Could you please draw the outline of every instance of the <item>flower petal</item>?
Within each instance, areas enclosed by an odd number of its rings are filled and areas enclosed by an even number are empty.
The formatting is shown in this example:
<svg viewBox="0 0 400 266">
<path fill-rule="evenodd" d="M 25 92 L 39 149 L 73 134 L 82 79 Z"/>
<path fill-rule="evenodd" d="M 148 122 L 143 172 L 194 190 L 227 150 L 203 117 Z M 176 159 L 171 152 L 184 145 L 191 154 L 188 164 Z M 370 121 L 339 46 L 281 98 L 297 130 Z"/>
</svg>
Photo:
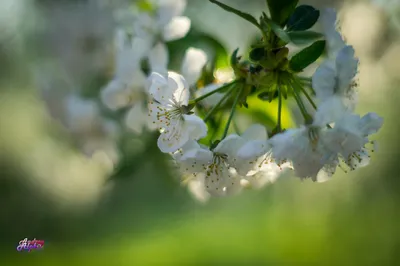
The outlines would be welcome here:
<svg viewBox="0 0 400 266">
<path fill-rule="evenodd" d="M 183 76 L 175 72 L 168 72 L 168 83 L 171 89 L 172 87 L 173 89 L 173 99 L 181 106 L 185 105 L 186 107 L 188 104 L 190 95 L 189 86 Z"/>
<path fill-rule="evenodd" d="M 164 25 L 171 21 L 172 17 L 178 16 L 182 14 L 186 7 L 186 0 L 159 0 L 158 5 L 158 22 L 160 25 Z"/>
<path fill-rule="evenodd" d="M 354 50 L 352 46 L 346 46 L 340 50 L 336 59 L 336 65 L 338 80 L 337 89 L 340 91 L 336 92 L 340 95 L 344 95 L 349 89 L 351 83 L 357 72 L 358 62 L 359 62 L 357 58 L 355 58 L 355 54 Z"/>
<path fill-rule="evenodd" d="M 346 113 L 350 111 L 344 104 L 342 100 L 342 99 L 337 96 L 332 96 L 320 104 L 314 116 L 314 120 L 313 124 L 318 126 L 322 126 L 322 127 L 328 124 L 336 122 L 343 117 Z"/>
<path fill-rule="evenodd" d="M 370 135 L 375 133 L 382 127 L 383 123 L 383 118 L 378 115 L 375 113 L 368 113 L 361 118 L 361 128 L 362 132 L 366 135 Z"/>
<path fill-rule="evenodd" d="M 125 123 L 127 127 L 137 134 L 142 134 L 144 125 L 146 125 L 148 118 L 148 113 L 147 111 L 141 102 L 136 103 L 127 113 L 125 117 Z"/>
<path fill-rule="evenodd" d="M 316 93 L 316 97 L 320 100 L 323 101 L 330 97 L 334 94 L 334 90 L 336 85 L 336 71 L 333 67 L 331 63 L 328 61 L 326 61 L 320 65 L 315 72 L 312 78 L 312 86 Z"/>
<path fill-rule="evenodd" d="M 189 48 L 186 52 L 183 61 L 181 72 L 185 78 L 187 80 L 188 84 L 193 85 L 196 83 L 200 76 L 203 68 L 207 61 L 207 56 L 205 52 L 199 49 L 193 48 Z"/>
<path fill-rule="evenodd" d="M 150 76 L 148 80 L 149 80 L 149 88 L 148 90 L 150 95 L 157 101 L 161 103 L 166 103 L 168 104 L 170 99 L 171 99 L 177 85 L 171 87 L 168 81 L 168 78 L 159 73 L 153 72 Z"/>
<path fill-rule="evenodd" d="M 176 40 L 182 38 L 187 34 L 189 30 L 191 25 L 191 20 L 187 17 L 182 16 L 178 17 L 174 17 L 165 27 L 163 33 L 163 37 L 165 41 L 171 41 Z"/>
<path fill-rule="evenodd" d="M 109 109 L 113 110 L 117 110 L 124 107 L 129 105 L 130 101 L 130 95 L 132 92 L 128 86 L 124 83 L 118 80 L 112 80 L 112 81 L 108 83 L 106 87 L 101 90 L 100 96 L 102 101 Z"/>
<path fill-rule="evenodd" d="M 204 180 L 205 182 L 205 176 L 203 173 L 196 175 L 196 178 L 191 179 L 188 183 L 188 188 L 191 193 L 194 197 L 195 199 L 203 203 L 208 201 L 210 197 L 210 195 L 206 190 Z"/>
<path fill-rule="evenodd" d="M 204 138 L 207 134 L 207 126 L 203 120 L 199 117 L 195 115 L 184 115 L 184 120 L 185 120 L 183 128 L 183 130 L 188 131 L 190 139 L 197 140 Z"/>
<path fill-rule="evenodd" d="M 323 29 L 327 43 L 329 56 L 330 59 L 334 59 L 341 48 L 342 49 L 345 45 L 345 43 L 340 33 L 338 32 L 337 27 L 337 15 L 335 10 L 331 8 L 327 8 L 322 10 L 321 9 L 321 14 L 320 19 Z"/>
<path fill-rule="evenodd" d="M 174 152 L 181 148 L 190 138 L 188 132 L 184 131 L 179 132 L 175 132 L 172 135 L 170 131 L 166 131 L 162 133 L 161 133 L 158 139 L 157 143 L 159 148 L 162 152 L 167 153 Z M 175 130 L 170 128 L 169 128 L 168 130 Z"/>
<path fill-rule="evenodd" d="M 232 158 L 236 157 L 236 154 L 239 148 L 246 143 L 246 140 L 235 134 L 230 134 L 232 135 L 229 135 L 220 142 L 214 150 L 215 152 L 228 155 L 228 158 Z"/>
<path fill-rule="evenodd" d="M 168 51 L 166 45 L 160 42 L 154 46 L 150 52 L 149 57 L 149 61 L 150 67 L 152 72 L 157 72 L 166 75 L 167 71 L 168 60 Z"/>
<path fill-rule="evenodd" d="M 225 196 L 235 194 L 239 192 L 242 188 L 240 181 L 241 179 L 236 173 L 231 171 L 224 165 L 219 164 L 214 166 L 216 167 L 207 173 L 205 179 L 205 184 L 207 192 L 214 196 Z"/>
<path fill-rule="evenodd" d="M 263 125 L 259 124 L 253 124 L 241 135 L 244 139 L 249 140 L 257 140 L 266 141 L 268 138 L 267 132 L 265 127 Z"/>
</svg>

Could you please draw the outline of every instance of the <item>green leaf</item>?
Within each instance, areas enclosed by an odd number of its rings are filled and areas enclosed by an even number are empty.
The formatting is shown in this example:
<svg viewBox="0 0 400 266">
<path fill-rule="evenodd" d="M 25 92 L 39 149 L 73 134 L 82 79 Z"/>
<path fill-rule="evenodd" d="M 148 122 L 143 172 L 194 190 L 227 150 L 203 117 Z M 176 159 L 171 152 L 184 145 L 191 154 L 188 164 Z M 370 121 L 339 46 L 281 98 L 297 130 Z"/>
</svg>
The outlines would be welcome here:
<svg viewBox="0 0 400 266">
<path fill-rule="evenodd" d="M 299 72 L 301 71 L 305 68 L 316 61 L 322 54 L 324 51 L 326 42 L 324 40 L 320 40 L 315 42 L 311 45 L 305 48 L 301 51 L 292 57 L 290 61 L 290 67 L 292 71 Z"/>
<path fill-rule="evenodd" d="M 296 7 L 298 2 L 298 0 L 266 0 L 271 16 L 272 20 L 276 23 L 282 27 L 284 27 L 286 24 L 289 18 L 292 14 Z"/>
<path fill-rule="evenodd" d="M 256 18 L 247 13 L 241 12 L 241 11 L 224 4 L 218 1 L 214 0 L 208 0 L 211 2 L 215 4 L 216 4 L 222 8 L 227 11 L 235 14 L 239 16 L 253 24 L 260 29 L 262 29 L 261 28 Z"/>
<path fill-rule="evenodd" d="M 296 8 L 294 12 L 289 19 L 287 25 L 287 31 L 302 31 L 310 29 L 317 21 L 320 15 L 320 11 L 308 5 L 301 5 Z"/>
<path fill-rule="evenodd" d="M 275 34 L 277 36 L 282 40 L 287 43 L 291 42 L 290 41 L 290 38 L 286 31 L 279 25 L 270 19 L 263 13 L 263 16 L 261 22 L 262 23 L 266 26 L 272 29 L 272 30 Z"/>
<path fill-rule="evenodd" d="M 260 62 L 258 61 L 262 60 L 266 53 L 265 54 L 265 49 L 263 48 L 256 48 L 252 50 L 251 50 L 249 54 L 249 58 L 254 62 Z"/>
<path fill-rule="evenodd" d="M 290 38 L 292 43 L 296 45 L 303 45 L 308 44 L 317 40 L 323 38 L 324 35 L 320 33 L 312 31 L 294 31 L 292 32 L 288 32 L 288 34 Z"/>
</svg>

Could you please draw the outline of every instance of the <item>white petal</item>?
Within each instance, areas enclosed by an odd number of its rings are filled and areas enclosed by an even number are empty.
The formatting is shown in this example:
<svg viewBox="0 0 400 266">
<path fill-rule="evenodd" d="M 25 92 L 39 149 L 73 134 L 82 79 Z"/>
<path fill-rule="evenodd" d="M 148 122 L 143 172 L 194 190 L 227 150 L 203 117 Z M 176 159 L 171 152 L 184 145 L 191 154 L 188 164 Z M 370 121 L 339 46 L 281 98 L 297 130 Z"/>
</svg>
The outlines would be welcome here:
<svg viewBox="0 0 400 266">
<path fill-rule="evenodd" d="M 149 94 L 157 101 L 161 103 L 169 103 L 170 98 L 171 99 L 176 87 L 171 87 L 168 81 L 169 79 L 159 73 L 154 72 L 150 75 L 149 80 Z"/>
<path fill-rule="evenodd" d="M 251 187 L 257 189 L 261 188 L 267 184 L 275 182 L 284 171 L 286 168 L 279 167 L 279 166 L 274 163 L 264 163 L 262 167 L 262 170 L 257 172 L 256 174 L 250 176 L 246 176 L 246 181 L 247 179 L 250 183 Z"/>
<path fill-rule="evenodd" d="M 191 193 L 194 197 L 195 199 L 201 202 L 205 202 L 209 200 L 210 196 L 210 195 L 206 190 L 204 182 L 205 177 L 204 174 L 199 174 L 193 179 L 188 182 L 188 188 Z"/>
<path fill-rule="evenodd" d="M 237 171 L 241 175 L 245 176 L 256 173 L 256 172 L 260 171 L 265 159 L 265 156 L 269 149 L 270 148 L 266 140 L 261 141 L 257 140 L 255 141 L 249 141 L 245 144 L 239 148 L 236 156 L 236 160 L 231 164 Z"/>
<path fill-rule="evenodd" d="M 120 51 L 124 50 L 126 47 L 127 42 L 128 44 L 128 37 L 125 31 L 125 30 L 119 28 L 117 29 L 116 30 L 114 40 L 114 44 L 117 50 Z"/>
<path fill-rule="evenodd" d="M 367 166 L 370 162 L 370 158 L 367 152 L 363 151 L 359 151 L 350 156 L 346 163 L 351 169 L 352 170 L 356 170 L 354 169 L 361 168 Z"/>
<path fill-rule="evenodd" d="M 320 183 L 328 181 L 332 177 L 335 172 L 338 165 L 338 160 L 334 160 L 325 165 L 324 166 L 318 173 L 315 180 L 316 181 Z"/>
<path fill-rule="evenodd" d="M 293 165 L 295 173 L 296 176 L 303 179 L 304 178 L 311 178 L 315 181 L 318 174 L 323 167 L 324 167 L 325 163 L 318 154 L 314 154 L 308 151 L 309 152 L 305 152 L 303 156 L 299 156 L 294 159 L 296 160 L 293 160 Z"/>
<path fill-rule="evenodd" d="M 383 118 L 378 115 L 375 113 L 369 113 L 367 114 L 361 118 L 361 128 L 362 132 L 366 135 L 370 135 L 375 133 L 382 127 L 383 123 Z"/>
<path fill-rule="evenodd" d="M 163 37 L 165 41 L 171 41 L 179 39 L 184 37 L 188 32 L 190 28 L 191 24 L 191 22 L 189 18 L 181 16 L 182 17 L 174 17 L 165 27 L 163 33 Z"/>
<path fill-rule="evenodd" d="M 168 75 L 168 80 L 169 86 L 173 91 L 173 97 L 177 103 L 181 106 L 183 105 L 187 106 L 188 104 L 190 95 L 189 86 L 183 76 L 175 72 L 169 72 Z"/>
<path fill-rule="evenodd" d="M 321 14 L 320 19 L 323 29 L 327 43 L 329 56 L 332 59 L 336 58 L 337 52 L 345 46 L 345 44 L 342 37 L 338 31 L 337 30 L 337 17 L 336 12 L 333 8 L 328 8 L 326 9 L 321 10 Z"/>
<path fill-rule="evenodd" d="M 138 102 L 136 105 L 129 110 L 125 117 L 125 123 L 129 129 L 130 129 L 137 134 L 142 134 L 143 128 L 149 118 L 148 117 L 148 113 L 146 109 L 143 105 L 142 103 Z"/>
<path fill-rule="evenodd" d="M 237 152 L 240 147 L 245 144 L 246 140 L 235 134 L 231 134 L 221 141 L 214 150 L 215 152 L 228 155 L 228 158 L 232 158 L 236 157 Z"/>
<path fill-rule="evenodd" d="M 149 113 L 152 124 L 156 126 L 155 128 L 166 130 L 167 128 L 171 128 L 171 124 L 175 123 L 177 125 L 182 126 L 182 121 L 178 120 L 177 119 L 168 117 L 172 109 L 171 110 L 172 107 L 160 104 L 155 101 L 150 101 L 148 104 Z M 181 130 L 181 128 L 177 128 L 176 130 Z"/>
<path fill-rule="evenodd" d="M 181 149 L 183 153 L 188 152 L 190 150 L 197 150 L 202 148 L 198 142 L 194 140 L 191 140 L 187 142 Z"/>
<path fill-rule="evenodd" d="M 322 101 L 333 95 L 336 84 L 336 72 L 332 65 L 329 61 L 326 61 L 320 65 L 315 72 L 312 78 L 312 86 L 316 93 L 316 97 Z"/>
<path fill-rule="evenodd" d="M 152 40 L 148 38 L 145 39 L 145 38 L 136 37 L 132 39 L 132 43 L 131 48 L 135 53 L 135 54 L 139 61 L 140 60 L 142 59 L 150 53 L 152 44 Z"/>
<path fill-rule="evenodd" d="M 354 50 L 352 46 L 345 46 L 338 54 L 336 61 L 336 66 L 338 78 L 338 90 L 337 94 L 344 95 L 347 91 L 351 83 L 357 72 L 358 63 L 358 59 L 354 56 Z"/>
<path fill-rule="evenodd" d="M 328 124 L 336 122 L 344 116 L 349 111 L 342 101 L 342 99 L 336 96 L 332 96 L 320 104 L 314 116 L 314 120 L 313 124 L 318 126 L 322 126 L 322 127 Z"/>
<path fill-rule="evenodd" d="M 190 139 L 197 140 L 204 138 L 207 134 L 207 126 L 203 120 L 199 117 L 195 115 L 184 115 L 184 119 L 185 121 L 183 130 L 188 130 Z"/>
<path fill-rule="evenodd" d="M 247 140 L 257 140 L 266 141 L 268 137 L 267 132 L 265 126 L 264 126 L 260 124 L 254 124 L 250 126 L 241 136 Z"/>
<path fill-rule="evenodd" d="M 170 22 L 173 17 L 178 16 L 182 14 L 186 7 L 186 0 L 159 0 L 158 5 L 158 23 L 160 23 L 160 25 L 164 25 L 169 22 Z"/>
<path fill-rule="evenodd" d="M 212 161 L 213 157 L 213 153 L 209 150 L 205 149 L 192 149 L 186 152 L 179 158 L 178 163 L 180 166 L 182 172 L 187 173 L 200 173 L 204 172 L 208 164 L 209 165 Z"/>
<path fill-rule="evenodd" d="M 237 156 L 241 159 L 246 160 L 250 158 L 254 158 L 259 157 L 264 154 L 267 153 L 270 147 L 267 141 L 265 140 L 256 140 L 254 141 L 249 141 L 242 145 L 237 152 Z"/>
<path fill-rule="evenodd" d="M 270 145 L 271 145 L 272 149 L 273 156 L 276 161 L 279 162 L 286 159 L 291 155 L 293 151 L 292 150 L 294 146 L 294 139 L 295 141 L 297 135 L 300 134 L 302 129 L 289 129 L 282 133 L 273 136 L 269 141 Z"/>
<path fill-rule="evenodd" d="M 226 166 L 219 164 L 221 165 L 216 165 L 216 167 L 206 175 L 205 180 L 205 184 L 207 192 L 214 196 L 223 196 L 235 194 L 239 192 L 242 188 L 240 181 L 241 178 L 238 177 L 237 174 L 230 172 Z"/>
<path fill-rule="evenodd" d="M 153 39 L 154 37 L 154 32 L 155 34 L 157 28 L 157 24 L 155 20 L 147 13 L 141 12 L 136 18 L 135 22 L 133 23 L 135 35 L 141 38 L 146 39 Z"/>
<path fill-rule="evenodd" d="M 66 98 L 66 109 L 67 121 L 66 121 L 68 129 L 74 132 L 89 132 L 93 130 L 93 129 L 99 121 L 99 109 L 95 101 L 88 100 L 82 99 L 75 95 L 71 95 Z"/>
<path fill-rule="evenodd" d="M 168 50 L 165 44 L 164 44 L 160 42 L 154 46 L 150 52 L 149 57 L 149 61 L 150 67 L 152 72 L 156 72 L 160 73 L 164 75 L 167 73 L 167 69 L 169 57 L 168 54 Z"/>
<path fill-rule="evenodd" d="M 326 131 L 321 141 L 323 141 L 325 146 L 329 148 L 333 152 L 340 153 L 343 157 L 348 158 L 349 155 L 355 152 L 361 150 L 368 141 L 362 134 L 358 127 L 358 121 L 356 116 L 347 116 L 343 119 L 335 124 L 334 128 Z"/>
<path fill-rule="evenodd" d="M 174 152 L 181 148 L 190 138 L 188 132 L 184 131 L 180 131 L 179 133 L 171 135 L 169 132 L 165 132 L 161 133 L 158 139 L 157 143 L 159 148 L 162 152 L 167 153 Z M 169 128 L 169 130 L 174 130 L 173 128 Z"/>
<path fill-rule="evenodd" d="M 127 87 L 125 83 L 118 81 L 120 80 L 112 80 L 105 88 L 101 90 L 100 96 L 102 101 L 108 108 L 112 110 L 116 110 L 124 107 L 128 105 L 129 105 L 130 101 L 130 96 L 129 96 L 132 92 L 129 87 Z"/>
<path fill-rule="evenodd" d="M 201 72 L 207 61 L 207 56 L 205 52 L 199 49 L 193 48 L 189 48 L 186 52 L 184 57 L 181 71 L 186 80 L 187 80 L 188 84 L 193 85 L 196 83 L 199 78 L 201 74 Z"/>
</svg>

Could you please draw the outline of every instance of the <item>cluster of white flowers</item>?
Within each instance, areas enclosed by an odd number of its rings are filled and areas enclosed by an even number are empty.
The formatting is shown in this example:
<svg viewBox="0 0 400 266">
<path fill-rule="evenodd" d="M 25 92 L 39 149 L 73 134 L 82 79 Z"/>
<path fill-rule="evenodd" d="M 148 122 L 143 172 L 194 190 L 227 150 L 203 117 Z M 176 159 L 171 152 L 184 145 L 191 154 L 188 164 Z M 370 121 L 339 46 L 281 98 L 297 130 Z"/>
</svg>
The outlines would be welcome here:
<svg viewBox="0 0 400 266">
<path fill-rule="evenodd" d="M 125 117 L 126 126 L 136 133 L 141 134 L 144 127 L 150 130 L 156 130 L 155 125 L 148 119 L 147 103 L 149 94 L 146 89 L 147 83 L 147 77 L 142 68 L 142 62 L 147 61 L 149 66 L 149 73 L 156 72 L 162 75 L 167 75 L 169 57 L 166 42 L 180 39 L 188 33 L 191 24 L 189 18 L 181 15 L 185 8 L 186 0 L 154 0 L 152 1 L 139 1 L 129 13 L 123 12 L 119 16 L 122 24 L 117 30 L 115 40 L 116 53 L 115 60 L 115 72 L 113 80 L 102 89 L 101 96 L 103 103 L 112 110 L 117 110 L 122 108 L 131 107 Z M 182 71 L 190 84 L 194 83 L 198 79 L 200 72 L 207 60 L 206 54 L 201 50 L 194 48 L 189 48 L 186 52 L 182 65 Z M 127 17 L 130 19 L 122 19 Z"/>
<path fill-rule="evenodd" d="M 357 95 L 354 79 L 357 73 L 358 63 L 353 47 L 346 44 L 337 29 L 336 12 L 328 8 L 322 15 L 322 23 L 329 53 L 328 57 L 318 68 L 312 78 L 312 87 L 315 92 L 318 106 L 311 100 L 316 109 L 315 115 L 298 128 L 280 131 L 269 138 L 265 126 L 258 124 L 253 125 L 241 135 L 234 134 L 225 136 L 209 148 L 196 142 L 207 135 L 207 127 L 204 121 L 191 111 L 198 98 L 191 101 L 189 87 L 195 81 L 192 77 L 171 72 L 165 73 L 152 73 L 148 87 L 148 92 L 151 96 L 149 103 L 149 114 L 161 133 L 158 142 L 160 150 L 171 155 L 178 164 L 183 176 L 189 177 L 189 183 L 195 184 L 196 189 L 204 194 L 219 196 L 234 194 L 249 186 L 257 188 L 276 179 L 284 169 L 293 169 L 296 176 L 303 179 L 310 178 L 315 181 L 324 181 L 331 177 L 337 167 L 353 169 L 368 165 L 370 155 L 367 146 L 370 142 L 369 137 L 380 129 L 384 120 L 375 113 L 369 113 L 362 117 L 354 113 Z"/>
</svg>

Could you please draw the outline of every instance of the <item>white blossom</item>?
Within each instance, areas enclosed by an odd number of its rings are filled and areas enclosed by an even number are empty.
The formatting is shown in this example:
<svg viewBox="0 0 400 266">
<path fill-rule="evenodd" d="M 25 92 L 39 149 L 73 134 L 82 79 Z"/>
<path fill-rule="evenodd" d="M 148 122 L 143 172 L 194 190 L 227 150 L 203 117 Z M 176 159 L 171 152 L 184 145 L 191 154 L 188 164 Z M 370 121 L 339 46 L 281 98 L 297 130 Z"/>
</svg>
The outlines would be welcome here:
<svg viewBox="0 0 400 266">
<path fill-rule="evenodd" d="M 143 94 L 145 93 L 146 77 L 140 67 L 140 61 L 143 57 L 143 55 L 137 48 L 142 45 L 141 39 L 137 38 L 130 40 L 125 32 L 117 31 L 115 43 L 116 44 L 115 69 L 114 77 L 101 91 L 101 99 L 106 106 L 112 110 L 116 110 L 130 105 L 139 100 L 143 99 Z"/>
<path fill-rule="evenodd" d="M 188 140 L 197 140 L 206 136 L 207 132 L 207 127 L 203 120 L 197 116 L 191 113 L 188 107 L 189 103 L 189 87 L 184 77 L 174 72 L 168 72 L 167 78 L 157 73 L 151 73 L 149 91 L 154 100 L 150 100 L 149 105 L 149 114 L 152 118 L 154 123 L 158 126 L 161 132 L 158 142 L 158 146 L 162 152 L 173 152 L 182 147 Z"/>
<path fill-rule="evenodd" d="M 352 170 L 367 165 L 369 161 L 369 153 L 366 145 L 370 143 L 369 138 L 370 135 L 375 133 L 379 130 L 383 123 L 383 119 L 374 113 L 369 113 L 362 118 L 358 115 L 349 113 L 344 115 L 341 119 L 334 123 L 334 127 L 326 132 L 325 143 L 329 148 L 331 150 L 341 155 Z"/>
<path fill-rule="evenodd" d="M 290 129 L 274 136 L 270 140 L 274 159 L 278 162 L 290 162 L 293 166 L 296 175 L 300 178 L 310 178 L 314 181 L 319 181 L 322 177 L 331 176 L 335 171 L 338 162 L 336 154 L 327 148 L 324 142 L 325 134 L 325 130 L 315 126 L 311 126 L 307 127 L 303 126 L 300 128 L 294 129 Z"/>
<path fill-rule="evenodd" d="M 140 12 L 135 21 L 134 22 L 134 33 L 138 36 L 146 40 L 151 45 L 156 40 L 158 36 L 161 36 L 163 41 L 171 41 L 179 39 L 186 35 L 190 28 L 191 22 L 189 18 L 181 15 L 186 7 L 186 0 L 160 0 L 158 1 L 154 1 L 153 6 L 153 12 Z"/>
<path fill-rule="evenodd" d="M 193 86 L 197 82 L 201 75 L 203 68 L 207 62 L 207 56 L 205 52 L 199 49 L 193 47 L 186 50 L 184 58 L 182 63 L 181 72 L 190 86 Z"/>
<path fill-rule="evenodd" d="M 334 62 L 329 60 L 327 60 L 318 67 L 312 78 L 312 84 L 314 91 L 315 89 L 317 99 L 322 102 L 327 101 L 334 101 L 341 100 L 343 108 L 353 111 L 356 103 L 356 93 L 354 89 L 354 84 L 353 80 L 357 72 L 358 60 L 354 55 L 354 49 L 350 46 L 346 46 L 340 50 Z"/>
<path fill-rule="evenodd" d="M 192 174 L 195 178 L 200 174 L 199 178 L 204 178 L 204 187 L 209 194 L 213 196 L 223 196 L 236 194 L 242 190 L 241 180 L 244 179 L 229 165 L 235 155 L 235 147 L 226 144 L 232 143 L 232 138 L 228 137 L 221 141 L 212 151 L 207 147 L 203 147 L 193 141 L 188 143 L 180 150 L 174 156 L 183 173 L 188 174 Z"/>
<path fill-rule="evenodd" d="M 346 44 L 342 36 L 338 30 L 338 23 L 337 14 L 335 10 L 331 8 L 326 8 L 321 10 L 320 20 L 323 30 L 324 35 L 326 40 L 328 51 L 328 58 L 331 60 L 335 60 L 336 57 L 340 50 L 344 48 Z"/>
</svg>

